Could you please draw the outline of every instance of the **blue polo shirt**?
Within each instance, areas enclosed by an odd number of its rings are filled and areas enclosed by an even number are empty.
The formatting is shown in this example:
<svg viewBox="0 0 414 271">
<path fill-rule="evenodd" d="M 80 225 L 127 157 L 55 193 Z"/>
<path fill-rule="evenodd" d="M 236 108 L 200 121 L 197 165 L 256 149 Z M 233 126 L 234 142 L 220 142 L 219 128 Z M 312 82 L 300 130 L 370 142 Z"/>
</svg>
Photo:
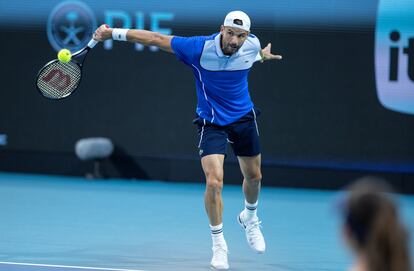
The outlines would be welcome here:
<svg viewBox="0 0 414 271">
<path fill-rule="evenodd" d="M 253 106 L 248 89 L 248 74 L 254 62 L 260 58 L 259 52 L 261 49 L 259 40 L 254 35 L 250 34 L 240 49 L 230 57 L 223 54 L 220 43 L 221 34 L 217 33 L 210 36 L 181 37 L 175 36 L 171 42 L 171 46 L 177 58 L 192 68 L 196 84 L 197 98 L 198 102 L 196 112 L 200 117 L 212 123 L 222 126 L 233 123 L 252 110 Z"/>
</svg>

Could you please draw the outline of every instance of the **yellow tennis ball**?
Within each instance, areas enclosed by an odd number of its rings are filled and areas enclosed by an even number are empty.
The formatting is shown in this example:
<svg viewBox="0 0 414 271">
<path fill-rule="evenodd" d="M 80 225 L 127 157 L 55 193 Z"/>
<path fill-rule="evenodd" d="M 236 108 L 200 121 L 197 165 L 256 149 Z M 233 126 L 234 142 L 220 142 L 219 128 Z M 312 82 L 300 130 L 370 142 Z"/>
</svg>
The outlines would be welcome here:
<svg viewBox="0 0 414 271">
<path fill-rule="evenodd" d="M 58 53 L 58 58 L 60 62 L 67 63 L 70 61 L 72 56 L 70 51 L 67 49 L 61 49 Z"/>
</svg>

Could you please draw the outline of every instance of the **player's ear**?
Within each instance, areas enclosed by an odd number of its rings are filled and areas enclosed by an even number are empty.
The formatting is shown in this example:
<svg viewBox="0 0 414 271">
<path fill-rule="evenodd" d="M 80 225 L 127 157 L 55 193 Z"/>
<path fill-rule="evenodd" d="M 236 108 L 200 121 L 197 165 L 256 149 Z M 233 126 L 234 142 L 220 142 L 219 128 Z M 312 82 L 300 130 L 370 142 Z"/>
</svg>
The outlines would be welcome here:
<svg viewBox="0 0 414 271">
<path fill-rule="evenodd" d="M 224 26 L 222 24 L 220 28 L 220 33 L 223 33 L 224 31 Z"/>
</svg>

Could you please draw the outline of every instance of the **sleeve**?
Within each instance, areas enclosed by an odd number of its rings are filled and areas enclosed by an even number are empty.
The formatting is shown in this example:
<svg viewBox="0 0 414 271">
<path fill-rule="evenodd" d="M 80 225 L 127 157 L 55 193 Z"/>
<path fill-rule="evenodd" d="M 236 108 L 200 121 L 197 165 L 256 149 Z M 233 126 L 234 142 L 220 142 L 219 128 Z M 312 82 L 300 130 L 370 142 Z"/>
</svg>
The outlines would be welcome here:
<svg viewBox="0 0 414 271">
<path fill-rule="evenodd" d="M 188 65 L 195 63 L 198 59 L 201 52 L 200 48 L 202 44 L 201 39 L 202 41 L 201 37 L 184 37 L 174 36 L 171 41 L 171 46 L 177 58 L 182 61 Z"/>
<path fill-rule="evenodd" d="M 256 54 L 254 62 L 255 60 L 255 62 L 260 61 L 262 61 L 261 50 L 261 45 L 259 40 L 255 35 L 251 34 L 250 35 L 252 38 L 252 42 L 257 53 Z"/>
</svg>

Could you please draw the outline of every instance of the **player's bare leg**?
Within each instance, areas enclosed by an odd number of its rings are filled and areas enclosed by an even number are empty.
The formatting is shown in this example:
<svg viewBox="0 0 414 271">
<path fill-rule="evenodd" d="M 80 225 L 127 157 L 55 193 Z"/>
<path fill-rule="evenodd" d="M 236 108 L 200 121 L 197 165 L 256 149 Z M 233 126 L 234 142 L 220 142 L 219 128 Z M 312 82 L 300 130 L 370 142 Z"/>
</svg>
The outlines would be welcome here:
<svg viewBox="0 0 414 271">
<path fill-rule="evenodd" d="M 261 154 L 251 157 L 238 157 L 239 162 L 242 173 L 244 178 L 243 183 L 243 190 L 245 198 L 248 203 L 252 204 L 257 203 L 260 190 L 262 177 L 261 172 Z"/>
<path fill-rule="evenodd" d="M 241 170 L 244 177 L 243 184 L 243 190 L 245 197 L 245 209 L 240 214 L 238 218 L 239 224 L 245 229 L 247 241 L 251 248 L 258 253 L 263 253 L 265 250 L 265 242 L 260 229 L 260 222 L 257 216 L 257 210 L 258 198 L 260 190 L 262 177 L 261 172 L 261 154 L 253 157 L 238 157 Z"/>
<path fill-rule="evenodd" d="M 205 156 L 201 159 L 202 167 L 205 174 L 206 180 L 205 203 L 206 211 L 210 220 L 210 224 L 214 226 L 222 223 L 222 212 L 223 206 L 221 193 L 223 185 L 223 173 L 224 155 L 218 154 L 214 154 Z"/>
<path fill-rule="evenodd" d="M 205 174 L 206 180 L 205 203 L 206 212 L 209 218 L 213 245 L 213 256 L 211 262 L 211 266 L 216 269 L 227 269 L 229 268 L 227 256 L 228 249 L 223 233 L 222 217 L 223 207 L 222 195 L 223 179 L 223 173 L 224 155 L 218 154 L 206 155 L 201 159 L 202 167 Z"/>
</svg>

